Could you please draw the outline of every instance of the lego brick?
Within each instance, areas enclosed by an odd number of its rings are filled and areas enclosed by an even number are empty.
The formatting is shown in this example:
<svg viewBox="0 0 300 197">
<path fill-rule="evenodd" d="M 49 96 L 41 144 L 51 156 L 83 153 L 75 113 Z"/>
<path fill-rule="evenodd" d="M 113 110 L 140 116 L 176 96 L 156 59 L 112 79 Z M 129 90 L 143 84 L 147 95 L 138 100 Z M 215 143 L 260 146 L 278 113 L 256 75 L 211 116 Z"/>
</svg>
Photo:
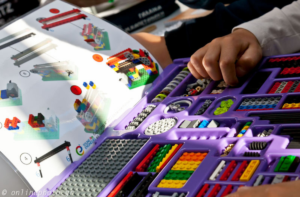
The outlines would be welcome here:
<svg viewBox="0 0 300 197">
<path fill-rule="evenodd" d="M 197 128 L 199 126 L 200 122 L 200 120 L 195 120 L 191 121 L 191 123 L 186 127 L 189 128 Z"/>
<path fill-rule="evenodd" d="M 123 179 L 113 190 L 108 196 L 109 197 L 115 197 L 118 193 L 131 178 L 133 176 L 133 172 L 129 172 Z"/>
<path fill-rule="evenodd" d="M 215 128 L 219 127 L 220 123 L 214 120 L 210 120 L 212 121 L 208 124 L 207 128 Z"/>
<path fill-rule="evenodd" d="M 81 163 L 75 171 L 55 190 L 51 196 L 52 197 L 66 193 L 70 194 L 74 192 L 79 196 L 86 196 L 90 195 L 96 197 L 106 186 L 123 168 L 144 145 L 148 141 L 145 139 L 106 139 L 98 148 L 94 150 L 88 158 Z M 83 185 L 82 190 L 75 191 L 65 183 L 80 184 L 83 179 L 85 179 L 90 182 L 88 185 Z M 113 158 L 111 160 L 105 159 L 109 157 Z"/>
<path fill-rule="evenodd" d="M 188 128 L 188 127 L 191 123 L 191 121 L 186 120 L 178 127 L 181 128 Z"/>
<path fill-rule="evenodd" d="M 285 159 L 285 158 L 286 157 L 282 156 L 276 166 L 274 170 L 274 172 L 279 172 L 279 170 Z"/>
<path fill-rule="evenodd" d="M 231 180 L 232 181 L 239 181 L 240 178 L 247 167 L 248 166 L 248 162 L 247 161 L 243 161 L 241 165 L 240 165 L 238 169 L 235 173 Z"/>
<path fill-rule="evenodd" d="M 233 186 L 232 185 L 228 185 L 223 192 L 220 197 L 225 197 L 232 192 L 233 188 Z"/>
<path fill-rule="evenodd" d="M 283 178 L 284 180 L 285 175 L 284 175 L 279 174 L 275 176 L 271 183 L 271 184 L 275 184 L 283 182 Z"/>
<path fill-rule="evenodd" d="M 218 184 L 216 184 L 211 191 L 208 196 L 209 197 L 216 197 L 221 189 L 221 186 Z"/>
<path fill-rule="evenodd" d="M 209 184 L 205 184 L 201 189 L 196 196 L 197 197 L 204 197 L 207 191 L 209 190 L 210 186 Z"/>
<path fill-rule="evenodd" d="M 240 178 L 240 181 L 245 181 L 243 182 L 249 181 L 254 173 L 258 167 L 260 163 L 260 160 L 251 160 L 251 161 L 245 170 Z"/>
<path fill-rule="evenodd" d="M 264 180 L 264 176 L 263 175 L 259 175 L 253 185 L 254 186 L 258 186 L 262 184 Z"/>
<path fill-rule="evenodd" d="M 220 179 L 222 181 L 226 181 L 229 177 L 237 165 L 236 161 L 232 160 L 234 161 L 231 161 L 227 168 L 225 170 Z"/>
<path fill-rule="evenodd" d="M 166 158 L 166 159 L 159 168 L 159 169 L 156 170 L 159 172 L 167 165 L 167 164 L 178 151 L 182 146 L 184 144 L 179 144 L 174 151 L 172 151 L 170 155 L 167 157 Z"/>
<path fill-rule="evenodd" d="M 164 146 L 159 148 L 159 149 L 154 158 L 152 162 L 148 168 L 147 171 L 150 172 L 156 172 L 156 168 L 160 163 L 169 151 L 171 149 L 171 145 L 169 144 L 168 144 Z"/>
<path fill-rule="evenodd" d="M 214 171 L 209 178 L 209 180 L 214 181 L 216 180 L 219 175 L 222 171 L 226 164 L 225 160 L 222 160 Z"/>
<path fill-rule="evenodd" d="M 7 99 L 8 98 L 7 93 L 7 91 L 5 90 L 1 90 L 1 99 Z"/>
<path fill-rule="evenodd" d="M 159 149 L 159 145 L 157 145 L 159 144 L 155 145 L 153 149 L 148 153 L 136 168 L 135 171 L 139 172 L 143 172 L 147 167 L 150 163 L 155 155 L 158 151 Z"/>
<path fill-rule="evenodd" d="M 297 156 L 290 155 L 288 156 L 286 156 L 283 163 L 282 164 L 279 169 L 279 172 L 288 172 L 290 167 L 291 167 L 292 164 L 296 157 Z"/>
</svg>

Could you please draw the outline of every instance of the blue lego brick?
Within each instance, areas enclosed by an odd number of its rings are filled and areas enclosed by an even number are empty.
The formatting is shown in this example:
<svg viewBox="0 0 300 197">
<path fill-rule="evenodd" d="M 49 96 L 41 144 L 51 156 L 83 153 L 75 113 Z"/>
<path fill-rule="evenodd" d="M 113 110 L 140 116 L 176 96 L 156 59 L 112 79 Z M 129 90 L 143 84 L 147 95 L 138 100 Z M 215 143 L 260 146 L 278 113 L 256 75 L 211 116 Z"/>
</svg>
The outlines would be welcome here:
<svg viewBox="0 0 300 197">
<path fill-rule="evenodd" d="M 205 120 L 204 119 L 198 127 L 199 128 L 206 128 L 210 121 Z"/>
<path fill-rule="evenodd" d="M 135 59 L 131 62 L 137 64 L 141 62 L 139 61 L 141 60 Z"/>
<path fill-rule="evenodd" d="M 7 91 L 6 90 L 2 90 L 1 93 L 1 99 L 7 99 L 9 97 L 7 95 Z"/>
<path fill-rule="evenodd" d="M 245 106 L 241 106 L 237 109 L 243 110 L 247 107 Z"/>
<path fill-rule="evenodd" d="M 239 132 L 241 133 L 239 134 L 245 134 L 247 130 L 243 130 Z"/>
<path fill-rule="evenodd" d="M 153 75 L 153 72 L 149 69 L 147 70 L 146 70 L 149 75 Z"/>
<path fill-rule="evenodd" d="M 130 79 L 134 79 L 134 77 L 133 76 L 129 76 Z"/>
<path fill-rule="evenodd" d="M 115 65 L 110 65 L 110 66 L 112 69 L 116 67 Z"/>
<path fill-rule="evenodd" d="M 8 130 L 19 130 L 19 126 L 18 126 L 15 128 L 14 128 L 11 126 L 9 126 Z"/>
<path fill-rule="evenodd" d="M 83 84 L 84 87 L 87 87 L 88 84 L 85 82 Z"/>
</svg>

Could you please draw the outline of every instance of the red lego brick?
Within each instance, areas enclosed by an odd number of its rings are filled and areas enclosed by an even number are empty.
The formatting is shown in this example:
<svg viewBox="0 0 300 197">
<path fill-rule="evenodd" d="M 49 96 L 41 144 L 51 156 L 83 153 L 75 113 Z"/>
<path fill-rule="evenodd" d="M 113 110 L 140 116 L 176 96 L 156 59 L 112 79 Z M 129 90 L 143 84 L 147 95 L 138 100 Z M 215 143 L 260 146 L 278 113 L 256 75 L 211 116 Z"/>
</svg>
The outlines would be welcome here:
<svg viewBox="0 0 300 197">
<path fill-rule="evenodd" d="M 135 171 L 140 172 L 144 172 L 147 167 L 150 163 L 153 158 L 158 151 L 159 150 L 159 146 L 158 144 L 154 146 L 154 147 L 147 155 L 140 163 L 136 168 Z"/>
<path fill-rule="evenodd" d="M 280 86 L 281 82 L 276 82 L 273 86 L 268 93 L 269 94 L 274 94 L 278 88 Z"/>
<path fill-rule="evenodd" d="M 22 122 L 17 118 L 15 116 L 11 122 L 11 126 L 14 128 L 16 128 L 18 123 Z"/>
<path fill-rule="evenodd" d="M 206 193 L 209 189 L 209 184 L 205 184 L 201 189 L 197 195 L 196 197 L 204 197 Z"/>
<path fill-rule="evenodd" d="M 10 125 L 11 121 L 9 118 L 6 118 L 4 125 L 4 128 L 8 129 Z"/>
<path fill-rule="evenodd" d="M 49 21 L 63 17 L 74 13 L 78 13 L 82 12 L 78 9 L 74 9 L 70 11 L 69 11 L 59 14 L 58 14 L 54 16 L 43 19 L 39 21 L 41 23 Z"/>
<path fill-rule="evenodd" d="M 232 160 L 222 175 L 220 179 L 222 181 L 226 181 L 229 177 L 237 165 L 236 161 Z"/>
<path fill-rule="evenodd" d="M 129 172 L 123 179 L 114 189 L 107 197 L 113 197 L 117 195 L 118 193 L 130 179 L 133 175 L 133 172 Z"/>
<path fill-rule="evenodd" d="M 224 197 L 231 193 L 233 189 L 233 186 L 232 185 L 228 185 L 222 194 L 221 197 Z"/>
<path fill-rule="evenodd" d="M 222 187 L 218 184 L 216 184 L 209 194 L 208 197 L 216 197 L 219 192 L 221 188 Z"/>
<path fill-rule="evenodd" d="M 241 176 L 247 167 L 248 166 L 248 162 L 247 161 L 243 161 L 242 163 L 232 178 L 231 181 L 239 181 L 240 176 Z"/>
<path fill-rule="evenodd" d="M 289 81 L 281 92 L 282 93 L 287 93 L 291 87 L 293 85 L 294 81 Z"/>
</svg>

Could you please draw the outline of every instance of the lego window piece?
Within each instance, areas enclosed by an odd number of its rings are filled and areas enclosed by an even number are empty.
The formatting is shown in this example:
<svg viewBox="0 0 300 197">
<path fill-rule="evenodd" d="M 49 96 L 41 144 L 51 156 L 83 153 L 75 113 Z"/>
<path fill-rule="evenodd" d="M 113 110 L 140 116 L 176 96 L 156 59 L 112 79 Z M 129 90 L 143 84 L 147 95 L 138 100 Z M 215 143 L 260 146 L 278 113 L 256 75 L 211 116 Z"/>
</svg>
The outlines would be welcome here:
<svg viewBox="0 0 300 197">
<path fill-rule="evenodd" d="M 106 64 L 112 69 L 119 75 L 119 81 L 127 85 L 129 89 L 133 89 L 138 87 L 152 83 L 159 75 L 158 65 L 152 60 L 149 54 L 146 50 L 133 50 L 129 48 L 128 49 L 109 57 Z"/>
<path fill-rule="evenodd" d="M 69 61 L 60 61 L 62 62 L 48 63 L 44 64 L 34 65 L 34 69 L 31 69 L 30 72 L 41 76 L 43 81 L 52 81 L 71 80 L 77 80 L 78 78 L 78 70 L 77 66 Z"/>
<path fill-rule="evenodd" d="M 89 84 L 85 82 L 84 82 L 83 86 L 87 89 L 86 93 L 82 101 L 78 99 L 75 101 L 74 106 L 75 111 L 78 112 L 76 118 L 82 123 L 85 128 L 85 132 L 89 133 L 98 134 L 102 134 L 106 125 L 106 123 L 110 106 L 110 99 L 108 99 L 104 93 L 91 81 Z"/>
<path fill-rule="evenodd" d="M 79 196 L 87 196 L 96 197 L 107 185 L 123 168 L 134 156 L 144 145 L 148 141 L 145 139 L 106 139 L 87 159 L 83 161 L 73 173 L 52 193 L 51 197 L 58 195 L 62 195 L 66 196 L 75 194 Z M 83 185 L 83 189 L 79 190 L 75 187 L 70 187 L 69 184 L 80 184 L 84 179 L 90 183 L 87 185 Z M 97 165 L 94 165 L 96 161 Z M 112 159 L 107 159 L 109 157 Z M 129 180 L 130 174 L 128 178 Z"/>
<path fill-rule="evenodd" d="M 39 56 L 48 51 L 57 47 L 57 45 L 51 43 L 52 40 L 50 39 L 45 39 L 45 40 L 23 51 L 17 54 L 12 56 L 11 59 L 16 61 L 15 62 L 14 65 L 19 67 L 24 63 Z"/>
<path fill-rule="evenodd" d="M 207 153 L 184 152 L 172 168 L 165 176 L 158 185 L 157 187 L 160 188 L 182 188 L 196 169 L 197 169 L 205 157 L 206 157 Z"/>
<path fill-rule="evenodd" d="M 110 45 L 108 33 L 102 29 L 99 28 L 95 26 L 91 23 L 83 25 L 83 29 L 81 34 L 83 37 L 85 42 L 86 42 L 93 47 L 95 51 L 107 50 L 111 50 Z"/>
<path fill-rule="evenodd" d="M 22 105 L 22 95 L 21 90 L 16 83 L 9 81 L 9 83 L 7 83 L 6 88 L 5 90 L 0 90 L 0 107 L 17 106 Z"/>
<path fill-rule="evenodd" d="M 149 115 L 153 112 L 156 107 L 155 105 L 149 105 L 140 113 L 139 113 L 137 117 L 133 119 L 125 129 L 128 130 L 135 130 Z"/>
<path fill-rule="evenodd" d="M 146 135 L 158 135 L 164 133 L 168 131 L 176 125 L 177 121 L 175 118 L 165 118 L 167 119 L 162 119 L 153 123 L 149 126 L 147 128 L 145 132 Z"/>
<path fill-rule="evenodd" d="M 179 74 L 175 76 L 171 82 L 164 88 L 163 89 L 154 99 L 152 99 L 151 103 L 157 103 L 161 102 L 177 87 L 181 81 L 183 81 L 190 73 L 190 72 L 186 66 Z"/>
<path fill-rule="evenodd" d="M 42 28 L 48 30 L 48 29 L 68 23 L 78 20 L 87 18 L 87 17 L 84 13 L 83 15 L 79 9 L 73 9 L 73 10 L 61 13 L 51 17 L 45 18 L 38 18 L 37 21 L 43 24 Z"/>
<path fill-rule="evenodd" d="M 247 98 L 243 100 L 241 104 L 236 111 L 250 111 L 267 110 L 271 110 L 275 108 L 279 102 L 281 98 L 282 97 L 266 97 L 262 98 Z"/>
</svg>

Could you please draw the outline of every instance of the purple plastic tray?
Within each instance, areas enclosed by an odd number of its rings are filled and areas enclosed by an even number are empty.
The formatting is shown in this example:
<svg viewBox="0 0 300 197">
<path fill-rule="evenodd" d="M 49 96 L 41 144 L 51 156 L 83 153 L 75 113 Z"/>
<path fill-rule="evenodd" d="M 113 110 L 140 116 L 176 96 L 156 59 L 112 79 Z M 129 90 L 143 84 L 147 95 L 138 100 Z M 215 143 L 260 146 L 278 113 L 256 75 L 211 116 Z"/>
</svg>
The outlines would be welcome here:
<svg viewBox="0 0 300 197">
<path fill-rule="evenodd" d="M 275 79 L 281 69 L 279 68 L 272 68 L 264 69 L 263 65 L 271 56 L 263 59 L 259 68 L 251 75 L 252 76 L 258 71 L 272 72 L 263 85 L 256 94 L 241 94 L 251 78 L 250 77 L 245 81 L 243 85 L 237 88 L 228 87 L 220 94 L 210 94 L 212 88 L 216 86 L 218 82 L 212 82 L 199 96 L 181 97 L 187 85 L 197 80 L 190 74 L 173 90 L 169 96 L 160 103 L 154 104 L 158 106 L 134 131 L 126 131 L 125 128 L 142 110 L 150 104 L 152 99 L 187 65 L 189 58 L 175 60 L 174 63 L 167 67 L 161 75 L 154 83 L 150 91 L 146 92 L 144 98 L 129 112 L 125 114 L 118 120 L 113 123 L 97 140 L 94 147 L 78 161 L 74 162 L 59 176 L 55 178 L 39 191 L 37 196 L 48 196 L 97 148 L 106 138 L 123 139 L 134 139 L 138 138 L 149 139 L 147 143 L 107 186 L 102 191 L 98 196 L 101 197 L 107 196 L 115 187 L 130 171 L 134 171 L 136 167 L 149 151 L 153 148 L 155 144 L 184 144 L 181 148 L 158 175 L 148 189 L 148 196 L 157 192 L 170 195 L 175 192 L 182 193 L 187 193 L 188 197 L 196 196 L 199 191 L 204 184 L 209 184 L 210 188 L 206 195 L 207 196 L 210 192 L 215 184 L 220 184 L 222 187 L 217 196 L 221 196 L 227 185 L 231 184 L 234 187 L 233 192 L 241 185 L 252 186 L 256 179 L 260 174 L 265 176 L 264 184 L 269 184 L 273 177 L 277 174 L 274 169 L 281 156 L 293 155 L 300 156 L 299 150 L 295 149 L 286 149 L 289 142 L 288 137 L 277 136 L 281 128 L 300 127 L 300 119 L 298 124 L 271 124 L 267 121 L 263 121 L 256 117 L 248 117 L 252 112 L 236 111 L 243 99 L 248 98 L 282 96 L 275 109 L 267 111 L 255 111 L 255 113 L 290 112 L 295 112 L 300 110 L 282 110 L 280 109 L 287 96 L 296 93 L 274 94 L 267 94 L 275 81 L 282 81 L 287 79 L 283 78 Z M 182 188 L 178 189 L 162 188 L 156 187 L 176 162 L 183 152 L 208 152 L 207 156 Z M 249 182 L 234 181 L 230 181 L 233 175 L 242 161 L 249 160 L 259 159 L 261 163 Z M 174 117 L 178 121 L 173 128 L 166 132 L 160 135 L 148 136 L 144 134 L 146 128 L 151 124 L 161 119 Z M 222 160 L 228 161 L 226 165 L 233 160 L 237 161 L 238 165 L 232 173 L 227 181 L 220 181 L 220 174 L 215 181 L 210 181 L 209 177 Z M 209 128 L 183 129 L 179 128 L 180 124 L 185 120 L 215 120 L 221 123 L 219 128 Z M 171 102 L 186 99 L 191 101 L 192 105 L 182 112 L 165 114 L 163 111 Z M 263 151 L 254 151 L 260 153 L 261 157 L 243 157 L 243 153 L 248 150 L 249 144 L 254 141 L 269 142 L 268 146 Z M 231 98 L 234 102 L 229 111 L 221 115 L 216 116 L 212 114 L 220 104 L 220 102 Z M 194 115 L 207 98 L 214 101 L 202 115 Z M 237 134 L 248 120 L 253 122 L 243 137 L 236 137 Z M 235 145 L 227 157 L 220 157 L 224 148 L 233 143 Z M 273 129 L 272 135 L 266 137 L 256 137 L 258 133 L 269 129 Z M 290 176 L 293 181 L 300 173 L 300 164 L 294 173 L 284 173 Z M 284 57 L 299 56 L 300 54 L 295 54 L 291 55 L 277 56 L 271 57 Z M 147 175 L 147 172 L 139 172 L 140 175 Z M 287 78 L 290 80 L 295 80 L 300 78 Z"/>
</svg>

